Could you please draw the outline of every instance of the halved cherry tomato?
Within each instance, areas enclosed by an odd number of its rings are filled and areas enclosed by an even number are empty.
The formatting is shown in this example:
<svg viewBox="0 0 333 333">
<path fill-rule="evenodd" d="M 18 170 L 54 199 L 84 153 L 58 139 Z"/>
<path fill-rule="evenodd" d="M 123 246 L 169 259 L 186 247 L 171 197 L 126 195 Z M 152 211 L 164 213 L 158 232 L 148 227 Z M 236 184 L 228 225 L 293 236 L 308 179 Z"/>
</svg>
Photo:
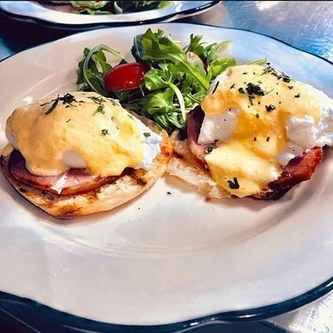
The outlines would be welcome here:
<svg viewBox="0 0 333 333">
<path fill-rule="evenodd" d="M 145 74 L 149 69 L 149 67 L 142 63 L 134 62 L 136 63 L 131 63 L 121 64 L 114 67 L 109 70 L 106 74 L 104 78 L 106 88 L 110 92 L 119 92 L 123 91 L 132 90 L 138 88 L 142 82 Z"/>
</svg>

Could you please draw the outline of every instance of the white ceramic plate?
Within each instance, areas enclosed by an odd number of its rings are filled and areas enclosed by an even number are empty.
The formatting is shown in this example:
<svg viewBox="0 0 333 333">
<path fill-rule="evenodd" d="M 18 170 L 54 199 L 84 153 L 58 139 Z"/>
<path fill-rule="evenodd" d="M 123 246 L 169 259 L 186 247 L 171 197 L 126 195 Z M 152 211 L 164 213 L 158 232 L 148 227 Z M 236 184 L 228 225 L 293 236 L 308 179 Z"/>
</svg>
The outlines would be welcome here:
<svg viewBox="0 0 333 333">
<path fill-rule="evenodd" d="M 333 263 L 332 203 L 333 199 L 333 153 L 329 151 L 325 160 L 318 168 L 310 181 L 302 183 L 279 200 L 271 202 L 248 199 L 229 199 L 218 202 L 207 202 L 201 197 L 171 178 L 163 178 L 149 191 L 136 200 L 114 211 L 74 220 L 72 224 L 62 224 L 35 208 L 16 193 L 0 174 L 0 268 L 0 289 L 5 292 L 36 301 L 54 309 L 101 322 L 129 325 L 161 325 L 194 320 L 207 316 L 213 317 L 227 313 L 234 317 L 260 314 L 261 318 L 297 307 L 332 289 Z M 206 42 L 231 40 L 229 54 L 245 62 L 267 57 L 274 66 L 297 79 L 311 84 L 333 97 L 333 66 L 328 62 L 267 37 L 244 31 L 178 23 L 162 23 L 154 25 L 146 25 L 96 30 L 78 34 L 22 52 L 0 63 L 0 82 L 5 82 L 0 91 L 0 147 L 6 143 L 4 132 L 5 120 L 14 108 L 55 92 L 65 92 L 75 89 L 76 71 L 83 49 L 104 43 L 119 50 L 130 59 L 130 48 L 134 36 L 151 28 L 164 30 L 178 40 L 188 42 L 190 34 L 203 35 Z"/>
<path fill-rule="evenodd" d="M 171 5 L 164 8 L 160 9 L 131 13 L 112 15 L 88 15 L 71 13 L 58 11 L 55 5 L 53 10 L 33 1 L 0 1 L 0 9 L 7 13 L 15 16 L 20 19 L 31 19 L 35 22 L 57 24 L 69 26 L 79 26 L 107 24 L 129 24 L 154 22 L 163 21 L 163 22 L 170 21 L 198 13 L 206 10 L 219 3 L 221 1 L 172 1 Z"/>
</svg>

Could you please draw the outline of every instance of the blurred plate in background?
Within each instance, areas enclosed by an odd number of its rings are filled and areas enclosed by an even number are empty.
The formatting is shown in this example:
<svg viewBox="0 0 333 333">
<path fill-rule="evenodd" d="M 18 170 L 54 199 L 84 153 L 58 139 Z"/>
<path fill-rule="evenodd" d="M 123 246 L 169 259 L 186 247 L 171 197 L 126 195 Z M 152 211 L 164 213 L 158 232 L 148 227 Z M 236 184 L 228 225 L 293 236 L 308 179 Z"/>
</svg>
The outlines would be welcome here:
<svg viewBox="0 0 333 333">
<path fill-rule="evenodd" d="M 62 6 L 56 5 L 52 8 L 41 4 L 36 1 L 0 1 L 0 8 L 5 14 L 9 14 L 12 18 L 22 20 L 28 20 L 43 24 L 53 24 L 71 26 L 77 26 L 98 25 L 102 24 L 113 25 L 121 24 L 121 25 L 146 23 L 153 22 L 166 22 L 185 17 L 204 11 L 219 3 L 221 1 L 171 1 L 171 5 L 163 8 L 144 11 L 133 13 L 92 15 L 71 13 L 60 10 Z"/>
</svg>

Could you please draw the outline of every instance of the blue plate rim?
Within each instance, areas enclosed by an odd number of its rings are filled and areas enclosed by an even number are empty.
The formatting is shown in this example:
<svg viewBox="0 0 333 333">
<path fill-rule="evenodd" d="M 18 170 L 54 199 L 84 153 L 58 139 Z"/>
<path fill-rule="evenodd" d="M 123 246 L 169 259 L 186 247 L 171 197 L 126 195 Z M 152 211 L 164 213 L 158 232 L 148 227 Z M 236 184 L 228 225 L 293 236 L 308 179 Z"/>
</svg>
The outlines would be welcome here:
<svg viewBox="0 0 333 333">
<path fill-rule="evenodd" d="M 141 332 L 150 333 L 166 333 L 177 332 L 185 329 L 197 327 L 210 323 L 246 323 L 260 321 L 296 310 L 326 295 L 333 290 L 333 277 L 318 286 L 298 296 L 279 303 L 256 308 L 234 311 L 217 313 L 184 321 L 160 325 L 126 325 L 101 322 L 88 319 L 57 310 L 33 300 L 0 291 L 0 318 L 6 316 L 8 321 L 8 317 L 14 322 L 20 318 L 19 322 L 25 322 L 26 319 L 22 319 L 22 315 L 32 318 L 32 322 L 26 323 L 31 327 L 37 324 L 36 328 L 41 329 L 52 326 L 59 332 L 66 327 L 78 330 L 92 330 L 97 333 L 118 332 L 130 332 L 137 333 Z M 16 313 L 11 313 L 11 308 L 15 308 Z"/>
</svg>

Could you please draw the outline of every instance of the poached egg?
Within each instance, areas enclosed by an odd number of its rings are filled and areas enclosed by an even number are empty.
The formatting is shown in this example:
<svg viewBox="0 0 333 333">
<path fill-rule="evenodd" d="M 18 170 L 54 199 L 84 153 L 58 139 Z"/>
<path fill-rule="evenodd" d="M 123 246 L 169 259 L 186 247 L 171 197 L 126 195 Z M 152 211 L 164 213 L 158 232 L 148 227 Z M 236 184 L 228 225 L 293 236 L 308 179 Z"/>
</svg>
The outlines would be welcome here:
<svg viewBox="0 0 333 333">
<path fill-rule="evenodd" d="M 285 74 L 277 71 L 269 65 L 248 64 L 230 67 L 216 78 L 212 83 L 205 97 L 201 103 L 201 107 L 205 114 L 199 135 L 198 142 L 203 144 L 216 143 L 216 146 L 205 158 L 212 177 L 219 185 L 230 193 L 239 197 L 243 197 L 258 193 L 270 183 L 278 178 L 282 169 L 292 159 L 314 147 L 333 146 L 333 100 L 323 92 L 318 90 L 310 85 L 294 80 Z M 240 186 L 232 186 L 236 181 Z"/>
<path fill-rule="evenodd" d="M 162 137 L 156 133 L 122 107 L 118 100 L 105 97 L 93 92 L 84 92 L 76 91 L 64 94 L 59 94 L 43 100 L 15 109 L 7 119 L 5 133 L 11 147 L 19 150 L 25 159 L 27 170 L 34 175 L 45 176 L 59 175 L 72 168 L 79 168 L 84 169 L 92 175 L 108 176 L 113 175 L 120 175 L 126 167 L 150 169 L 155 158 L 160 152 L 160 144 Z"/>
</svg>

